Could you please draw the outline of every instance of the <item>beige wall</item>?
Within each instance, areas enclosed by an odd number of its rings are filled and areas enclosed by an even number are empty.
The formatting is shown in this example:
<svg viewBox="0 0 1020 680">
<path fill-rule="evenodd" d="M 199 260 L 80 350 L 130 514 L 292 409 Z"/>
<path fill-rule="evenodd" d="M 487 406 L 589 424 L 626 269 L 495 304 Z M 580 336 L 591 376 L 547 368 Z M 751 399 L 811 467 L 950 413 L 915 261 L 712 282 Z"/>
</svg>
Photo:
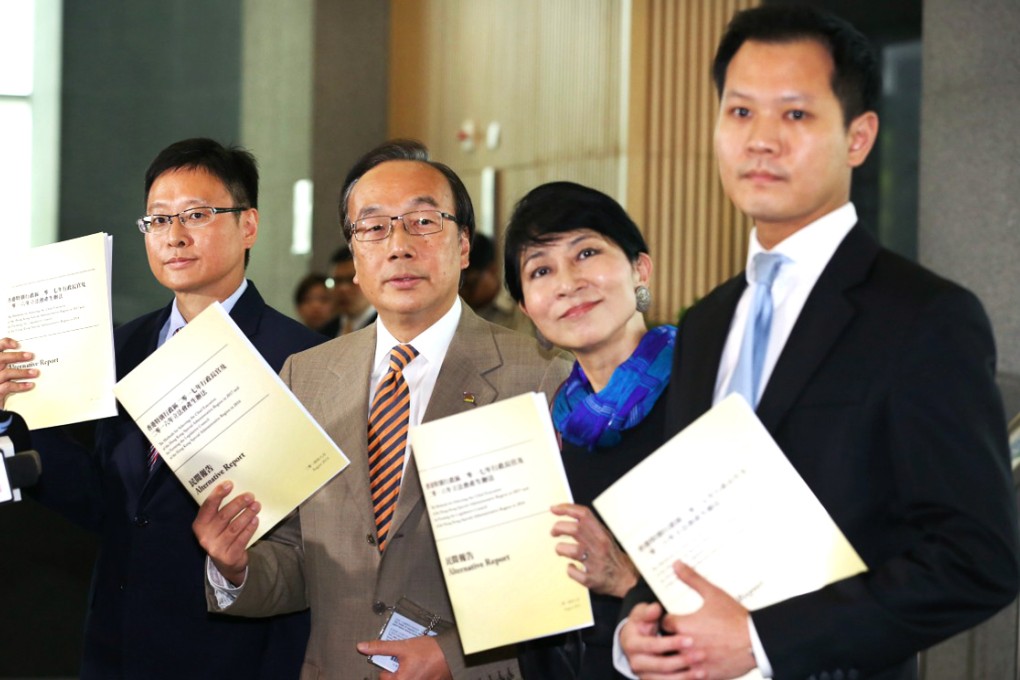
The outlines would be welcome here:
<svg viewBox="0 0 1020 680">
<path fill-rule="evenodd" d="M 330 255 L 344 242 L 338 210 L 338 200 L 344 177 L 357 159 L 387 138 L 386 117 L 382 112 L 388 104 L 389 2 L 381 0 L 315 0 L 316 8 L 314 34 L 315 55 L 314 76 L 314 111 L 312 121 L 312 177 L 315 185 L 313 218 L 314 228 L 312 270 L 331 273 Z"/>
<path fill-rule="evenodd" d="M 588 184 L 621 199 L 623 124 L 626 2 L 612 0 L 392 0 L 389 135 L 419 138 L 429 145 L 436 159 L 447 163 L 462 176 L 475 201 L 476 213 L 485 209 L 480 177 L 484 167 L 494 168 L 497 186 L 494 203 L 497 236 L 515 201 L 537 184 L 562 178 Z M 473 152 L 462 149 L 456 132 L 466 120 L 474 121 L 477 135 Z M 484 143 L 484 130 L 495 121 L 501 130 L 499 147 L 489 150 Z"/>
<path fill-rule="evenodd" d="M 718 103 L 710 73 L 713 51 L 730 17 L 738 10 L 758 5 L 757 0 L 633 0 L 629 141 L 628 146 L 628 211 L 642 226 L 657 268 L 652 287 L 654 302 L 651 318 L 661 321 L 675 321 L 679 311 L 743 268 L 749 224 L 722 192 L 713 156 L 712 139 Z"/>
<path fill-rule="evenodd" d="M 392 0 L 391 15 L 389 136 L 410 136 L 427 142 L 436 158 L 450 164 L 464 179 L 480 213 L 484 210 L 483 167 L 496 171 L 495 224 L 497 236 L 516 199 L 541 182 L 566 179 L 593 186 L 619 199 L 643 228 L 656 264 L 650 320 L 674 321 L 679 310 L 742 268 L 748 226 L 722 193 L 712 161 L 711 140 L 716 101 L 709 76 L 710 56 L 726 22 L 736 9 L 758 4 L 752 0 Z M 466 120 L 475 124 L 474 150 L 463 150 L 456 134 Z M 484 146 L 484 131 L 493 120 L 501 126 L 501 140 L 496 150 Z"/>
<path fill-rule="evenodd" d="M 242 33 L 241 142 L 258 157 L 261 175 L 259 239 L 253 251 L 248 273 L 268 302 L 282 312 L 294 315 L 292 295 L 297 283 L 308 271 L 331 272 L 330 256 L 343 241 L 336 201 L 345 174 L 359 156 L 386 139 L 386 117 L 376 113 L 387 106 L 388 3 L 377 0 L 294 0 L 284 3 L 267 0 L 244 0 Z M 312 216 L 312 254 L 292 254 L 294 182 L 312 178 L 314 185 Z"/>
<path fill-rule="evenodd" d="M 314 4 L 313 0 L 293 0 L 285 5 L 257 0 L 245 0 L 243 6 L 240 123 L 242 144 L 254 153 L 259 162 L 260 178 L 259 214 L 260 226 L 257 243 L 251 252 L 249 275 L 269 304 L 284 313 L 293 314 L 292 290 L 306 270 L 309 256 L 291 253 L 293 214 L 293 187 L 296 180 L 311 178 L 311 135 Z"/>
</svg>

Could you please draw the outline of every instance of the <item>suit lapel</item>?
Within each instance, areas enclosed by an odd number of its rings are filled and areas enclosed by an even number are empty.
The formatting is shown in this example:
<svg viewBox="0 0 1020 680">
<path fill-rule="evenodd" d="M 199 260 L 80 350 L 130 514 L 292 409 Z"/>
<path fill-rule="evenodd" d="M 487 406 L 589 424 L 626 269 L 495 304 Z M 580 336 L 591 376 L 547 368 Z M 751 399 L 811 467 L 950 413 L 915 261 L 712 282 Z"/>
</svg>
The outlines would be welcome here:
<svg viewBox="0 0 1020 680">
<path fill-rule="evenodd" d="M 667 427 L 667 436 L 671 436 L 695 420 L 712 406 L 719 365 L 736 306 L 746 285 L 746 277 L 741 274 L 720 285 L 708 298 L 697 304 L 681 321 L 679 340 L 681 351 L 679 355 L 679 365 L 675 367 L 676 375 L 669 392 L 670 412 L 676 414 L 677 418 L 670 418 Z"/>
<path fill-rule="evenodd" d="M 484 378 L 486 373 L 501 365 L 502 361 L 487 323 L 483 321 L 464 305 L 459 324 L 448 350 L 423 419 L 427 422 L 492 403 L 498 396 L 497 390 Z M 418 504 L 424 501 L 416 464 L 405 465 L 403 482 L 395 511 L 391 532 L 397 531 Z"/>
<path fill-rule="evenodd" d="M 149 499 L 165 465 L 161 459 L 157 460 L 156 465 L 151 474 L 148 467 L 149 442 L 138 427 L 134 425 L 130 437 L 136 438 L 138 442 L 137 446 L 124 446 L 127 455 L 118 456 L 114 462 L 119 470 L 119 475 L 125 482 L 129 510 L 132 514 Z M 119 380 L 129 373 L 156 350 L 160 331 L 170 315 L 171 306 L 167 305 L 163 310 L 154 314 L 132 336 L 117 344 L 117 374 Z M 119 416 L 130 423 L 131 417 L 118 406 Z"/>
<path fill-rule="evenodd" d="M 334 480 L 327 488 L 338 495 L 338 508 L 342 499 L 344 507 L 357 507 L 367 525 L 374 527 L 375 523 L 371 500 L 367 446 L 368 392 L 367 386 L 370 382 L 376 342 L 376 332 L 373 326 L 363 331 L 355 332 L 334 343 L 340 349 L 331 358 L 328 368 L 339 386 L 349 386 L 343 399 L 336 399 L 334 394 L 318 396 L 321 401 L 315 411 L 328 414 L 324 426 L 350 461 L 349 467 Z"/>
<path fill-rule="evenodd" d="M 831 350 L 856 313 L 846 294 L 849 289 L 864 281 L 879 250 L 877 243 L 859 225 L 851 230 L 837 249 L 812 290 L 779 357 L 758 406 L 757 413 L 761 421 L 770 432 L 774 432 Z"/>
<path fill-rule="evenodd" d="M 266 304 L 252 281 L 248 281 L 247 288 L 230 311 L 230 317 L 249 340 L 255 340 Z"/>
</svg>

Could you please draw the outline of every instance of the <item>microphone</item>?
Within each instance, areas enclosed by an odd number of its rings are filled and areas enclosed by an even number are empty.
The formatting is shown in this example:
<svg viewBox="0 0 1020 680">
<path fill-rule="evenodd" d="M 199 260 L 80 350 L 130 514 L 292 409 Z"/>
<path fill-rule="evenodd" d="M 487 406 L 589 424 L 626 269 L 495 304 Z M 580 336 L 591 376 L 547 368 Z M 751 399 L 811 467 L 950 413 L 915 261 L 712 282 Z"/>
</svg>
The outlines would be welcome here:
<svg viewBox="0 0 1020 680">
<path fill-rule="evenodd" d="M 41 474 L 41 460 L 38 453 L 31 449 L 30 435 L 25 421 L 18 413 L 0 411 L 0 465 L 0 504 L 21 501 L 21 489 L 34 485 Z"/>
</svg>

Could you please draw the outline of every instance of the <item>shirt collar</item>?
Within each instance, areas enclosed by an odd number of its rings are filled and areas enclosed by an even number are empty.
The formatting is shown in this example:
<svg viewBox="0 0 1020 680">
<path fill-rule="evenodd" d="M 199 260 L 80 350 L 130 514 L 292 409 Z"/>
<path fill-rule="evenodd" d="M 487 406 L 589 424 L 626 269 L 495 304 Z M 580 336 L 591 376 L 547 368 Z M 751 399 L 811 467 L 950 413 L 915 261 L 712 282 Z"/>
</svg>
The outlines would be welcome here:
<svg viewBox="0 0 1020 680">
<path fill-rule="evenodd" d="M 785 256 L 802 271 L 819 273 L 824 269 L 841 242 L 857 222 L 857 214 L 854 206 L 851 201 L 798 230 L 770 250 Z M 750 277 L 754 256 L 765 250 L 758 240 L 756 227 L 751 233 L 746 266 L 746 275 Z"/>
<path fill-rule="evenodd" d="M 441 363 L 445 356 L 459 323 L 462 311 L 461 302 L 458 296 L 450 310 L 431 326 L 407 343 L 402 343 L 394 337 L 386 327 L 381 317 L 377 317 L 376 324 L 376 345 L 374 366 L 378 366 L 382 361 L 387 361 L 390 350 L 395 346 L 401 344 L 411 344 L 417 351 L 419 357 L 424 357 L 428 363 Z"/>
<path fill-rule="evenodd" d="M 162 345 L 165 340 L 170 337 L 186 325 L 187 321 L 183 317 L 178 307 L 176 296 L 173 301 L 170 316 L 160 333 L 159 344 Z M 221 302 L 221 305 L 229 315 L 236 303 L 248 287 L 247 279 L 243 279 L 237 290 L 227 298 Z"/>
</svg>

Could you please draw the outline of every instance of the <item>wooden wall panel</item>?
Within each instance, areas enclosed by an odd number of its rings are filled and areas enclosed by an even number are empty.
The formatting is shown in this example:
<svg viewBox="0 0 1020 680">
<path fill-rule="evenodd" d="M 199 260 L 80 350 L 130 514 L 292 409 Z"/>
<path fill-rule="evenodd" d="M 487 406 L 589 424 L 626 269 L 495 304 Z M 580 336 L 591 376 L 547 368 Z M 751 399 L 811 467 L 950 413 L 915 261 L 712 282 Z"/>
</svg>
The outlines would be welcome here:
<svg viewBox="0 0 1020 680">
<path fill-rule="evenodd" d="M 461 175 L 479 208 L 481 171 L 493 167 L 498 177 L 495 210 L 497 232 L 504 223 L 517 199 L 541 182 L 564 179 L 591 185 L 621 200 L 623 148 L 621 114 L 626 98 L 622 90 L 624 19 L 628 3 L 622 0 L 392 0 L 389 135 L 420 138 L 430 146 L 434 157 L 449 164 Z M 463 151 L 455 134 L 466 119 L 475 122 L 476 149 Z M 484 128 L 494 120 L 501 126 L 501 142 L 495 150 L 484 148 Z"/>
<path fill-rule="evenodd" d="M 435 157 L 449 164 L 461 175 L 478 204 L 483 168 L 495 168 L 497 177 L 495 209 L 497 235 L 517 199 L 536 184 L 565 178 L 598 188 L 621 201 L 645 232 L 655 264 L 651 321 L 674 321 L 679 310 L 743 267 L 749 225 L 722 193 L 713 161 L 712 138 L 717 105 L 709 71 L 716 42 L 733 11 L 758 4 L 756 0 L 391 0 L 390 97 L 388 124 L 390 135 L 416 137 L 428 143 Z M 463 151 L 456 136 L 462 121 L 475 122 L 476 149 Z M 492 151 L 483 147 L 484 128 L 493 120 L 502 126 L 500 146 Z"/>
<path fill-rule="evenodd" d="M 729 18 L 738 10 L 757 5 L 757 0 L 634 0 L 631 41 L 629 133 L 627 147 L 627 209 L 643 227 L 656 265 L 650 318 L 660 321 L 674 321 L 679 311 L 743 268 L 749 222 L 735 210 L 721 189 L 713 156 L 712 140 L 718 104 L 710 74 L 714 48 Z"/>
</svg>

